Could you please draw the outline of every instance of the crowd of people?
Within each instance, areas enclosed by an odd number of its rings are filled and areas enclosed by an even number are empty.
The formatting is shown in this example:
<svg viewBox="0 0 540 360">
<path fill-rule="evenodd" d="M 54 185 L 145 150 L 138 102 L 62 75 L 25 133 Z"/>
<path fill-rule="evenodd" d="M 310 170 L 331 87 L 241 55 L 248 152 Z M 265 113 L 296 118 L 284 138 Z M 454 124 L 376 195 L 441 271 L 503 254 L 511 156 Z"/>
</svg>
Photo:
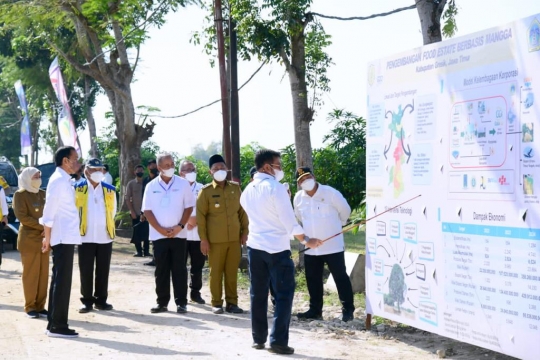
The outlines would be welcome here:
<svg viewBox="0 0 540 360">
<path fill-rule="evenodd" d="M 264 148 L 256 153 L 250 182 L 243 191 L 238 183 L 227 180 L 228 168 L 222 155 L 214 155 L 208 160 L 212 182 L 204 185 L 197 182 L 197 168 L 193 162 L 184 159 L 177 167 L 171 154 L 163 153 L 147 164 L 148 176 L 144 178 L 144 165 L 136 165 L 133 180 L 128 183 L 124 198 L 132 220 L 133 232 L 131 241 L 136 249 L 135 257 L 153 257 L 148 264 L 154 266 L 156 301 L 150 313 L 166 312 L 171 299 L 170 286 L 172 280 L 173 298 L 178 313 L 186 313 L 188 309 L 188 287 L 190 301 L 197 304 L 207 303 L 201 296 L 203 267 L 208 260 L 211 311 L 215 314 L 245 312 L 238 304 L 237 279 L 242 247 L 246 244 L 250 282 L 250 307 L 253 348 L 264 349 L 269 341 L 269 351 L 280 354 L 293 354 L 294 350 L 289 344 L 289 331 L 295 287 L 295 271 L 291 253 L 291 239 L 294 238 L 308 248 L 305 254 L 305 273 L 310 298 L 308 311 L 296 314 L 299 319 L 321 319 L 323 304 L 323 268 L 326 263 L 335 280 L 342 305 L 342 321 L 353 320 L 354 307 L 352 287 L 345 268 L 343 235 L 322 241 L 339 232 L 350 216 L 351 210 L 343 196 L 334 188 L 317 182 L 312 169 L 305 167 L 298 168 L 295 173 L 299 190 L 292 201 L 289 189 L 280 182 L 284 177 L 280 153 Z M 46 334 L 51 337 L 75 337 L 79 334 L 68 326 L 68 318 L 75 246 L 78 254 L 81 300 L 80 313 L 112 310 L 114 306 L 108 303 L 108 286 L 117 208 L 117 191 L 106 177 L 105 165 L 98 159 L 89 159 L 81 168 L 76 150 L 71 147 L 62 147 L 55 152 L 56 170 L 50 179 L 46 192 L 40 189 L 41 175 L 38 169 L 31 167 L 24 169 L 19 176 L 20 189 L 14 194 L 13 208 L 21 224 L 18 240 L 23 272 L 24 311 L 31 319 L 46 315 L 48 322 Z M 273 305 L 273 325 L 269 335 L 267 318 L 269 294 Z M 46 305 L 49 270 L 49 251 L 52 251 L 52 273 Z M 0 215 L 5 214 L 0 188 Z M 79 174 L 73 180 L 71 174 Z"/>
</svg>

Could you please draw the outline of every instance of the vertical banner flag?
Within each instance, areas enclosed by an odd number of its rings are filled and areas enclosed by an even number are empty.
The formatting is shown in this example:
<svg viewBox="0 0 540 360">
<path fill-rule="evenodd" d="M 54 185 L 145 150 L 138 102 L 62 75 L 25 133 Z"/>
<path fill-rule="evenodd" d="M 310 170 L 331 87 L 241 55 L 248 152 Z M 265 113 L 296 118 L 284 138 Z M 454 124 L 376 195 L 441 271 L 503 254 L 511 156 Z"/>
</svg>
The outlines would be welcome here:
<svg viewBox="0 0 540 360">
<path fill-rule="evenodd" d="M 77 135 L 72 116 L 66 91 L 64 86 L 63 79 L 58 59 L 56 56 L 49 68 L 49 76 L 56 95 L 62 106 L 59 112 L 58 119 L 58 127 L 61 139 L 65 146 L 73 146 L 77 151 L 80 157 L 82 155 L 77 142 Z"/>
<path fill-rule="evenodd" d="M 20 106 L 23 113 L 23 119 L 21 123 L 20 137 L 21 145 L 21 155 L 31 155 L 32 151 L 32 142 L 30 132 L 30 126 L 29 121 L 28 108 L 22 83 L 19 79 L 14 85 L 17 96 L 19 100 Z"/>
</svg>

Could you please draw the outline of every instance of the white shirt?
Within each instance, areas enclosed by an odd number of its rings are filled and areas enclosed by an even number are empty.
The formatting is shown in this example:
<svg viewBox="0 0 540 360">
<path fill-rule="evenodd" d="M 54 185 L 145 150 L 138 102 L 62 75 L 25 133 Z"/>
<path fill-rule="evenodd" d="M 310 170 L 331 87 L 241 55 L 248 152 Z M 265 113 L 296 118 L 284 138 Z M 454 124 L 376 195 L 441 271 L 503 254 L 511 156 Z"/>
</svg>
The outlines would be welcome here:
<svg viewBox="0 0 540 360">
<path fill-rule="evenodd" d="M 112 242 L 107 232 L 106 213 L 105 200 L 101 183 L 96 186 L 96 188 L 88 181 L 87 222 L 86 235 L 81 237 L 83 243 L 89 243 L 106 244 Z M 116 215 L 117 207 L 116 199 L 115 198 L 113 216 Z"/>
<path fill-rule="evenodd" d="M 103 181 L 108 184 L 113 185 L 113 181 L 112 177 L 109 172 L 108 172 L 104 174 L 104 178 Z"/>
<path fill-rule="evenodd" d="M 75 203 L 75 191 L 71 182 L 71 176 L 58 166 L 50 178 L 46 193 L 46 200 L 42 216 L 39 221 L 42 225 L 52 228 L 51 233 L 50 245 L 53 246 L 60 244 L 81 244 L 81 238 L 79 228 L 79 215 Z"/>
<path fill-rule="evenodd" d="M 196 226 L 191 230 L 187 230 L 187 225 L 186 227 L 186 232 L 187 240 L 192 241 L 200 241 L 200 237 L 198 233 L 197 226 Z M 195 200 L 198 196 L 200 190 L 203 186 L 202 184 L 195 182 L 192 184 L 190 184 L 191 188 L 191 190 L 195 198 Z M 191 216 L 196 216 L 196 206 L 194 206 L 193 209 Z"/>
<path fill-rule="evenodd" d="M 4 189 L 0 186 L 0 204 L 3 216 L 8 216 L 8 212 L 9 210 L 6 198 Z M 0 241 L 2 241 L 1 238 Z"/>
<path fill-rule="evenodd" d="M 286 250 L 290 250 L 290 239 L 291 235 L 300 235 L 305 233 L 296 220 L 289 196 L 286 189 L 282 184 L 275 180 L 273 176 L 263 173 L 256 173 L 254 176 L 254 181 L 249 184 L 241 195 L 240 200 L 241 205 L 247 214 L 249 219 L 249 232 L 247 244 L 250 248 L 265 251 L 271 254 L 281 252 Z"/>
<path fill-rule="evenodd" d="M 297 218 L 301 222 L 307 236 L 319 239 L 324 240 L 342 231 L 342 225 L 345 225 L 351 213 L 351 209 L 346 200 L 339 191 L 329 186 L 318 184 L 318 188 L 315 194 L 311 197 L 303 190 L 298 191 L 294 199 L 294 210 Z M 319 247 L 315 249 L 310 249 L 306 251 L 306 255 L 326 255 L 344 251 L 345 250 L 343 233 L 325 242 Z"/>
<path fill-rule="evenodd" d="M 158 222 L 162 227 L 171 228 L 179 224 L 186 208 L 191 208 L 195 206 L 195 199 L 188 181 L 176 175 L 174 175 L 167 185 L 161 178 L 161 174 L 147 184 L 143 197 L 142 210 L 144 212 L 150 210 L 153 214 Z M 150 224 L 149 240 L 153 241 L 165 238 Z M 184 229 L 174 237 L 181 238 L 186 238 L 188 229 Z"/>
</svg>

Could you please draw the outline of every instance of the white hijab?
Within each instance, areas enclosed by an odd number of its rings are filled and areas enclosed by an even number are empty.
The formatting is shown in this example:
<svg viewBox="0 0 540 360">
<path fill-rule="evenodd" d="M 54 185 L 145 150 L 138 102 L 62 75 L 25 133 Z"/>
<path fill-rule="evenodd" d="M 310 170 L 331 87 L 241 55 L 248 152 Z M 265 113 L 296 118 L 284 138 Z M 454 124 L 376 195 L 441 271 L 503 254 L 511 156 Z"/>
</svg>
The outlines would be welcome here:
<svg viewBox="0 0 540 360">
<path fill-rule="evenodd" d="M 31 167 L 26 167 L 21 173 L 18 177 L 19 181 L 19 188 L 27 191 L 33 193 L 38 193 L 39 191 L 39 187 L 34 187 L 32 184 L 32 178 L 36 173 L 40 172 L 37 168 Z"/>
</svg>

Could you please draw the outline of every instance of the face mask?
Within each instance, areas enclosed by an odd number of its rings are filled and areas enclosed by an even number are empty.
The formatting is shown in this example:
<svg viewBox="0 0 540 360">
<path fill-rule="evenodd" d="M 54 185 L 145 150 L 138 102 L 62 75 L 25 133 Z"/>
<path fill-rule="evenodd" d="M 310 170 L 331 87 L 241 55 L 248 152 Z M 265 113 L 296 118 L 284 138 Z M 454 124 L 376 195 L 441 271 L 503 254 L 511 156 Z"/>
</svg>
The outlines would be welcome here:
<svg viewBox="0 0 540 360">
<path fill-rule="evenodd" d="M 193 172 L 185 174 L 185 179 L 189 181 L 191 183 L 195 182 L 196 180 L 197 174 L 196 172 Z"/>
<path fill-rule="evenodd" d="M 224 181 L 226 179 L 227 175 L 227 171 L 223 170 L 218 170 L 220 171 L 216 171 L 213 175 L 213 178 L 218 182 Z"/>
<path fill-rule="evenodd" d="M 171 169 L 163 170 L 162 173 L 165 177 L 172 178 L 174 176 L 175 170 L 174 168 L 169 168 Z"/>
<path fill-rule="evenodd" d="M 42 183 L 42 182 L 41 178 L 37 179 L 31 179 L 31 186 L 36 189 L 39 189 Z"/>
<path fill-rule="evenodd" d="M 157 176 L 159 174 L 159 170 L 157 169 L 150 169 L 150 173 L 154 175 L 155 176 Z"/>
<path fill-rule="evenodd" d="M 90 178 L 93 182 L 98 183 L 99 183 L 103 180 L 104 176 L 104 174 L 100 171 L 98 171 L 91 174 L 90 173 Z"/>
<path fill-rule="evenodd" d="M 274 173 L 275 181 L 276 179 L 279 183 L 284 177 L 284 172 L 281 170 L 274 169 Z"/>
<path fill-rule="evenodd" d="M 142 172 L 138 172 L 137 171 L 136 176 L 140 178 L 141 177 L 142 177 L 144 173 Z"/>
<path fill-rule="evenodd" d="M 314 179 L 307 179 L 300 184 L 302 185 L 300 185 L 303 190 L 308 191 L 308 192 L 313 190 L 315 186 L 316 183 Z"/>
</svg>

